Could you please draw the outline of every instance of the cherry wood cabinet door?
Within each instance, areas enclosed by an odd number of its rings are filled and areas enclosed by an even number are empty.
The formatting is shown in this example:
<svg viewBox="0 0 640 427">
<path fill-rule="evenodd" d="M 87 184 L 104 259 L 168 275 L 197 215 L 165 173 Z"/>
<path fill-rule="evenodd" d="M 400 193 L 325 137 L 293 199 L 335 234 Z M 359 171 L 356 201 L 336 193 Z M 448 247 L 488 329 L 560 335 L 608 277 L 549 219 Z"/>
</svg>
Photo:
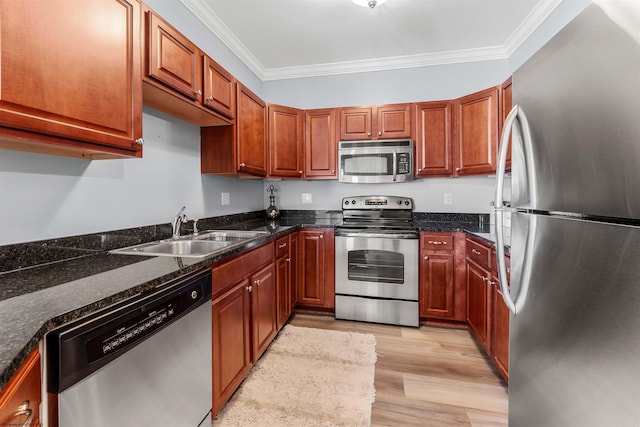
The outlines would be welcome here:
<svg viewBox="0 0 640 427">
<path fill-rule="evenodd" d="M 251 276 L 251 300 L 252 322 L 253 350 L 252 361 L 255 363 L 265 351 L 277 333 L 276 322 L 276 273 L 274 263 L 271 263 Z"/>
<path fill-rule="evenodd" d="M 382 139 L 389 139 L 410 138 L 412 134 L 411 131 L 411 104 L 398 104 L 396 105 L 385 105 L 376 107 L 376 123 L 374 123 L 375 134 L 375 138 Z"/>
<path fill-rule="evenodd" d="M 493 331 L 492 335 L 493 339 L 492 348 L 492 361 L 504 379 L 508 382 L 509 340 L 509 332 L 510 312 L 503 300 L 499 281 L 496 279 L 493 287 Z"/>
<path fill-rule="evenodd" d="M 366 107 L 362 108 L 358 107 L 352 107 L 348 108 L 340 108 L 340 140 L 366 140 L 372 138 L 372 127 L 373 109 Z"/>
<path fill-rule="evenodd" d="M 436 101 L 434 102 L 420 103 L 415 105 L 416 123 L 416 159 L 415 163 L 416 177 L 439 176 L 449 176 L 453 174 L 452 131 L 451 121 L 452 113 L 452 103 L 448 101 Z"/>
<path fill-rule="evenodd" d="M 146 24 L 147 76 L 159 81 L 193 100 L 197 100 L 202 95 L 200 78 L 201 74 L 201 61 L 198 47 L 172 27 L 165 21 L 150 10 L 145 10 L 145 16 Z"/>
<path fill-rule="evenodd" d="M 290 314 L 291 307 L 290 302 L 289 277 L 289 265 L 288 256 L 283 256 L 275 260 L 276 276 L 277 310 L 276 326 L 278 331 L 282 328 L 286 322 Z"/>
<path fill-rule="evenodd" d="M 452 318 L 454 314 L 454 282 L 453 278 L 454 268 L 454 254 L 423 252 L 421 259 L 421 288 L 422 292 L 420 317 Z"/>
<path fill-rule="evenodd" d="M 496 154 L 498 135 L 499 89 L 494 87 L 457 99 L 454 104 L 455 120 L 454 134 L 455 148 L 456 175 L 464 175 L 491 174 L 496 172 Z"/>
<path fill-rule="evenodd" d="M 467 319 L 468 323 L 476 337 L 483 347 L 486 353 L 490 354 L 491 349 L 490 324 L 490 307 L 491 289 L 489 285 L 490 275 L 489 271 L 479 266 L 472 262 L 467 261 L 466 279 L 467 285 Z"/>
<path fill-rule="evenodd" d="M 231 74 L 209 57 L 203 54 L 203 91 L 202 102 L 204 106 L 213 110 L 231 119 L 235 118 L 236 100 L 235 79 Z"/>
<path fill-rule="evenodd" d="M 237 171 L 241 173 L 246 173 L 259 176 L 265 176 L 267 171 L 267 132 L 266 124 L 267 120 L 266 105 L 262 100 L 245 86 L 238 81 L 237 86 L 237 115 L 236 119 L 237 125 Z"/>
<path fill-rule="evenodd" d="M 290 244 L 289 251 L 289 273 L 290 305 L 289 314 L 291 314 L 298 301 L 298 279 L 299 275 L 298 270 L 300 264 L 298 260 L 299 246 L 299 236 L 298 232 L 290 234 L 289 240 Z"/>
<path fill-rule="evenodd" d="M 500 102 L 500 110 L 501 108 L 500 117 L 501 119 L 499 124 L 500 128 L 500 135 L 502 135 L 504 122 L 507 116 L 513 107 L 512 96 L 512 78 L 510 77 L 501 85 Z M 507 152 L 506 166 L 506 170 L 511 170 L 511 145 L 510 144 Z M 511 137 L 508 142 L 511 144 Z"/>
<path fill-rule="evenodd" d="M 74 147 L 82 154 L 82 143 L 88 143 L 88 152 L 97 156 L 76 154 L 99 159 L 100 146 L 112 147 L 118 150 L 104 150 L 126 156 L 140 155 L 141 147 L 134 141 L 142 136 L 142 86 L 140 31 L 140 3 L 136 0 L 108 0 L 72 1 L 29 0 L 30 1 L 0 1 L 0 37 L 1 42 L 0 75 L 0 136 L 5 148 L 18 148 L 9 146 L 6 138 L 16 138 L 16 144 L 38 143 L 40 148 L 28 150 L 46 152 L 46 144 L 51 144 L 51 154 L 73 155 Z M 55 152 L 56 144 L 61 150 L 66 147 L 67 153 Z"/>
<path fill-rule="evenodd" d="M 305 111 L 305 162 L 304 177 L 307 179 L 337 179 L 337 151 L 338 145 L 336 116 L 338 115 L 336 109 L 319 109 Z"/>
<path fill-rule="evenodd" d="M 333 229 L 317 229 L 313 230 L 303 230 L 299 232 L 300 245 L 299 252 L 301 265 L 298 280 L 298 304 L 305 306 L 329 308 L 335 308 L 335 281 L 334 238 Z"/>
<path fill-rule="evenodd" d="M 250 330 L 251 308 L 251 299 L 249 289 L 249 281 L 245 279 L 223 295 L 213 301 L 212 306 L 212 332 L 213 392 L 213 410 L 214 414 L 219 411 L 237 388 L 252 367 L 251 354 L 251 339 Z"/>
<path fill-rule="evenodd" d="M 40 354 L 36 348 L 26 359 L 14 375 L 0 392 L 0 425 L 5 426 L 23 426 L 31 414 L 30 422 L 25 425 L 34 426 L 39 426 L 39 408 L 41 401 L 41 381 Z"/>
<path fill-rule="evenodd" d="M 269 177 L 298 178 L 302 177 L 303 173 L 304 118 L 303 111 L 298 109 L 276 105 L 268 105 L 268 122 L 269 130 L 268 137 L 269 155 L 270 159 L 269 164 Z"/>
</svg>

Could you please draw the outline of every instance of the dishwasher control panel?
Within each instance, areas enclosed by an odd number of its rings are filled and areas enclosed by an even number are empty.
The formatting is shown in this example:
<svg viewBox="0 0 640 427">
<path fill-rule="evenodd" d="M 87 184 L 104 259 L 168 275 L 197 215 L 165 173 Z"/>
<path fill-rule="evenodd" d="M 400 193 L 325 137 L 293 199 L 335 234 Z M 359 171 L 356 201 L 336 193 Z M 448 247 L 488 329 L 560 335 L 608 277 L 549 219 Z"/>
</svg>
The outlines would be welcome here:
<svg viewBox="0 0 640 427">
<path fill-rule="evenodd" d="M 59 393 L 111 361 L 162 329 L 170 325 L 202 304 L 211 302 L 211 271 L 208 269 L 191 277 L 167 284 L 146 295 L 140 295 L 113 305 L 85 317 L 64 325 L 48 333 L 45 338 L 47 349 L 47 369 L 49 373 L 47 380 L 47 388 L 50 393 Z"/>
</svg>

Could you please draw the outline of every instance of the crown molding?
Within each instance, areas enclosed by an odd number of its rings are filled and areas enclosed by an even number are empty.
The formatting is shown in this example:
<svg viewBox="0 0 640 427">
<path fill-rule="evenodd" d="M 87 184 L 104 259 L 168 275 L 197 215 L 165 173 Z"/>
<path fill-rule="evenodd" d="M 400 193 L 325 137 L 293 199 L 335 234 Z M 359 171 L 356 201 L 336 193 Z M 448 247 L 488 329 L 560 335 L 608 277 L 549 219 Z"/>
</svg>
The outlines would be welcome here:
<svg viewBox="0 0 640 427">
<path fill-rule="evenodd" d="M 508 59 L 536 29 L 556 8 L 563 0 L 541 0 L 520 25 L 516 29 L 502 46 L 414 55 L 312 65 L 308 66 L 290 67 L 267 69 L 231 31 L 217 15 L 201 0 L 179 0 L 250 69 L 263 81 L 324 76 L 365 72 L 382 71 L 470 62 Z"/>
</svg>

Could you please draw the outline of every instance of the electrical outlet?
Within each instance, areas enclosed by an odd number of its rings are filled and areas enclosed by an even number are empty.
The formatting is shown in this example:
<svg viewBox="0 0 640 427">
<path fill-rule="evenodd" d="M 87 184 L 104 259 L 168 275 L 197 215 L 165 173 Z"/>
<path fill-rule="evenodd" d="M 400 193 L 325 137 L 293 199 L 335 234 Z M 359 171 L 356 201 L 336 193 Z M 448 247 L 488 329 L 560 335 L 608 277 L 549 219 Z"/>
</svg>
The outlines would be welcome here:
<svg viewBox="0 0 640 427">
<path fill-rule="evenodd" d="M 312 194 L 310 193 L 301 193 L 301 203 L 304 204 L 312 204 Z"/>
<path fill-rule="evenodd" d="M 230 203 L 230 193 L 226 192 L 222 192 L 221 195 L 221 205 L 224 206 L 229 205 Z"/>
<path fill-rule="evenodd" d="M 453 205 L 453 194 L 451 193 L 444 193 L 444 205 Z"/>
</svg>

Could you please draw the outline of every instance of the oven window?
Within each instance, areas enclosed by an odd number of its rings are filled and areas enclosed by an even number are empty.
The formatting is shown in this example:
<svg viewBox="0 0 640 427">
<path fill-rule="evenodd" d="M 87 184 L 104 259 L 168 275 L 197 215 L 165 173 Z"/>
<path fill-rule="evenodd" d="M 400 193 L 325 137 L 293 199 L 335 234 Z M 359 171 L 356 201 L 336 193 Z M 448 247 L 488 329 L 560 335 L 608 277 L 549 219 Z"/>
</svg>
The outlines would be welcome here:
<svg viewBox="0 0 640 427">
<path fill-rule="evenodd" d="M 341 155 L 341 167 L 345 175 L 389 175 L 393 174 L 393 155 L 388 153 L 384 154 L 379 154 Z"/>
<path fill-rule="evenodd" d="M 356 281 L 378 282 L 396 284 L 404 284 L 404 255 L 400 253 L 388 251 L 367 249 L 365 250 L 353 250 L 348 252 L 348 279 Z"/>
</svg>

